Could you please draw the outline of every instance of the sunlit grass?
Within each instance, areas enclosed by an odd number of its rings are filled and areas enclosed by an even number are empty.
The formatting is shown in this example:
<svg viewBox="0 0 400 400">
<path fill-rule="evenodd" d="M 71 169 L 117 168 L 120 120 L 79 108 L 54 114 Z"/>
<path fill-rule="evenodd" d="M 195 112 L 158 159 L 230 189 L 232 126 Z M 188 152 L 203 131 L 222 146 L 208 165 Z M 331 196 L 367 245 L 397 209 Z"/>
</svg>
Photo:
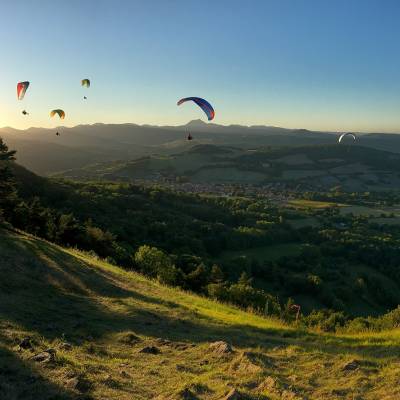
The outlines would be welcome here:
<svg viewBox="0 0 400 400">
<path fill-rule="evenodd" d="M 341 206 L 346 206 L 338 203 L 330 202 L 319 201 L 300 199 L 289 200 L 288 204 L 293 206 L 297 208 L 312 208 L 321 209 L 334 207 Z"/>
<path fill-rule="evenodd" d="M 61 248 L 28 235 L 0 233 L 0 399 L 52 399 L 74 400 L 78 398 L 131 400 L 136 399 L 183 399 L 190 394 L 195 399 L 222 399 L 232 387 L 247 395 L 247 399 L 353 399 L 400 399 L 398 381 L 400 349 L 400 330 L 379 333 L 331 334 L 298 330 L 272 318 L 267 318 L 177 289 L 166 287 L 139 274 L 116 267 L 80 251 Z M 209 343 L 222 339 L 234 345 L 234 353 L 219 356 L 209 350 Z M 56 349 L 55 361 L 49 365 L 31 361 L 30 356 L 49 348 Z M 33 349 L 19 349 L 18 344 L 25 337 L 31 338 Z M 161 354 L 154 355 L 139 352 L 146 346 L 155 346 Z M 64 342 L 71 343 L 71 348 L 63 349 Z"/>
</svg>

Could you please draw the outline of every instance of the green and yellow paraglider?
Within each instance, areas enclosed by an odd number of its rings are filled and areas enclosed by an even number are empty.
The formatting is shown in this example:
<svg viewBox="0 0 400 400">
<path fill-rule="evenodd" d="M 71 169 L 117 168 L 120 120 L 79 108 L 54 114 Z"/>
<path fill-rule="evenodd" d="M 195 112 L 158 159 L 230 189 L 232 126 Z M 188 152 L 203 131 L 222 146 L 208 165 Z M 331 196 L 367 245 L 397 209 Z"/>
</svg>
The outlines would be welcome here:
<svg viewBox="0 0 400 400">
<path fill-rule="evenodd" d="M 90 86 L 90 80 L 88 79 L 83 79 L 81 80 L 81 84 L 84 88 L 85 87 L 89 88 Z"/>
<path fill-rule="evenodd" d="M 81 82 L 81 86 L 86 88 L 90 88 L 91 83 L 89 79 L 85 78 L 87 79 L 82 79 Z M 85 100 L 88 98 L 85 96 L 82 98 Z"/>
<path fill-rule="evenodd" d="M 55 117 L 53 116 L 58 115 L 60 119 L 64 119 L 65 117 L 65 112 L 61 109 L 55 109 L 50 112 L 50 117 Z M 60 134 L 57 130 L 56 135 L 56 136 L 60 136 Z"/>
<path fill-rule="evenodd" d="M 50 112 L 50 117 L 55 117 L 53 116 L 58 115 L 60 119 L 64 119 L 65 117 L 65 112 L 61 109 L 55 109 Z"/>
</svg>

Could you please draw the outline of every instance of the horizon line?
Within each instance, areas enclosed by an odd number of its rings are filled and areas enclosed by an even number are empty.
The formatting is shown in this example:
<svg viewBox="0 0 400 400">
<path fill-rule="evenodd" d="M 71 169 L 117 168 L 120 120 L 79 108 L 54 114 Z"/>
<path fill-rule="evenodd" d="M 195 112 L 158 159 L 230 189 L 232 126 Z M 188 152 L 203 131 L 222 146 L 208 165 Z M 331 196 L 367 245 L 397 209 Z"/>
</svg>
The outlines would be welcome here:
<svg viewBox="0 0 400 400">
<path fill-rule="evenodd" d="M 227 128 L 232 127 L 241 127 L 251 129 L 269 129 L 267 128 L 276 129 L 281 129 L 291 131 L 296 131 L 303 130 L 311 132 L 334 134 L 346 133 L 371 134 L 379 134 L 398 135 L 400 132 L 396 132 L 392 131 L 388 132 L 380 131 L 342 131 L 320 130 L 311 130 L 307 128 L 288 128 L 279 126 L 267 125 L 259 125 L 231 124 L 227 125 L 223 124 L 218 124 L 214 122 L 207 122 L 200 119 L 193 119 L 182 125 L 162 125 L 144 124 L 140 124 L 133 122 L 108 123 L 104 122 L 100 122 L 83 124 L 79 124 L 72 126 L 66 126 L 62 125 L 52 128 L 47 128 L 39 126 L 31 126 L 27 128 L 15 128 L 11 126 L 6 126 L 0 127 L 0 130 L 9 129 L 17 131 L 27 131 L 33 129 L 51 130 L 64 129 L 72 129 L 84 126 L 107 125 L 131 125 L 139 127 L 170 128 L 179 128 L 184 127 L 194 122 L 200 123 L 205 126 L 215 126 Z"/>
</svg>

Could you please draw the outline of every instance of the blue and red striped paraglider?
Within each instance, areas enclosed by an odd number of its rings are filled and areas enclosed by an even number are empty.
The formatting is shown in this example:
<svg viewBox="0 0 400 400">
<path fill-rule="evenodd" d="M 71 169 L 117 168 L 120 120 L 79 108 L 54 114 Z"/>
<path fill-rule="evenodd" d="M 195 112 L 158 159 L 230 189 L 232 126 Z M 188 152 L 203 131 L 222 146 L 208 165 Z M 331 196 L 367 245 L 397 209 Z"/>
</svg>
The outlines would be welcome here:
<svg viewBox="0 0 400 400">
<path fill-rule="evenodd" d="M 213 120 L 214 116 L 215 116 L 215 112 L 213 108 L 209 102 L 204 99 L 197 97 L 186 97 L 188 98 L 183 98 L 177 102 L 178 106 L 188 101 L 192 101 L 196 103 L 205 113 L 207 116 L 208 120 Z"/>
</svg>

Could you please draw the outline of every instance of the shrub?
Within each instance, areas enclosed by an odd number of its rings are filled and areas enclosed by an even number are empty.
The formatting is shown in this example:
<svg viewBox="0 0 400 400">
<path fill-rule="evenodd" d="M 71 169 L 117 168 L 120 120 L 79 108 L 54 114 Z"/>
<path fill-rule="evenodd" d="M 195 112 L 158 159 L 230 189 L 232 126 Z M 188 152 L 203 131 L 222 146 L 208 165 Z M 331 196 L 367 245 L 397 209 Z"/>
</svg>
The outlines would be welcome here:
<svg viewBox="0 0 400 400">
<path fill-rule="evenodd" d="M 135 263 L 143 273 L 155 277 L 158 275 L 163 275 L 162 269 L 169 269 L 172 265 L 171 260 L 167 254 L 157 248 L 146 245 L 143 245 L 139 247 L 134 256 Z"/>
</svg>

